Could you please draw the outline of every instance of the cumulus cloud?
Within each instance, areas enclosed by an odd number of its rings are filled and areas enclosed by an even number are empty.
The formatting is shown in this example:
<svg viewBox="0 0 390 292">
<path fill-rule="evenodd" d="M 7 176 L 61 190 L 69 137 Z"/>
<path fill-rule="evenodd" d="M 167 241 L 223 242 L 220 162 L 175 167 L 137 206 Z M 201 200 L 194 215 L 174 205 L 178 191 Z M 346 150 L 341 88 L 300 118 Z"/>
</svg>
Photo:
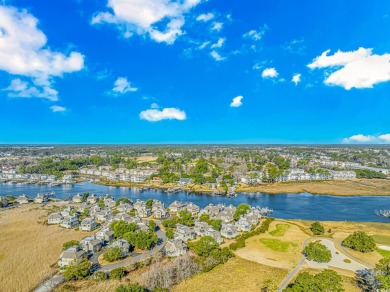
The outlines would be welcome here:
<svg viewBox="0 0 390 292">
<path fill-rule="evenodd" d="M 114 83 L 113 92 L 117 94 L 124 94 L 128 92 L 134 92 L 138 90 L 138 88 L 132 87 L 131 83 L 124 77 L 119 77 Z"/>
<path fill-rule="evenodd" d="M 244 38 L 248 38 L 254 40 L 254 41 L 258 41 L 262 39 L 262 38 L 266 32 L 268 28 L 267 24 L 266 26 L 265 24 L 261 29 L 257 31 L 258 30 L 251 30 L 243 35 Z"/>
<path fill-rule="evenodd" d="M 169 44 L 173 44 L 178 37 L 185 33 L 182 28 L 185 23 L 185 16 L 191 9 L 199 4 L 203 0 L 185 0 L 181 1 L 161 0 L 109 0 L 107 6 L 111 11 L 101 12 L 97 13 L 92 19 L 91 24 L 108 24 L 115 25 L 121 32 L 124 38 L 130 38 L 134 33 L 140 35 L 147 35 L 153 40 L 157 42 L 163 42 Z"/>
<path fill-rule="evenodd" d="M 226 60 L 226 57 L 222 57 L 219 53 L 215 51 L 211 51 L 211 54 L 210 52 L 211 57 L 217 61 L 221 61 Z"/>
<path fill-rule="evenodd" d="M 386 144 L 390 143 L 390 134 L 374 135 L 370 135 L 356 134 L 358 135 L 354 135 L 347 138 L 344 138 L 342 142 L 345 143 L 358 143 L 356 144 L 362 143 L 381 144 Z"/>
<path fill-rule="evenodd" d="M 217 31 L 217 32 L 221 31 L 223 27 L 223 23 L 221 22 L 214 22 L 212 25 L 211 30 L 213 31 Z"/>
<path fill-rule="evenodd" d="M 207 14 L 202 14 L 197 17 L 196 20 L 199 21 L 207 22 L 213 19 L 214 18 L 214 14 L 212 13 L 205 13 Z"/>
<path fill-rule="evenodd" d="M 217 42 L 218 43 L 215 43 L 211 45 L 211 49 L 217 48 L 221 48 L 224 44 L 226 40 L 225 38 L 219 38 Z"/>
<path fill-rule="evenodd" d="M 65 107 L 56 105 L 51 106 L 50 108 L 54 113 L 59 112 L 66 112 L 67 110 Z"/>
<path fill-rule="evenodd" d="M 149 121 L 150 122 L 155 122 L 165 120 L 186 120 L 186 113 L 182 110 L 175 108 L 167 108 L 159 109 L 159 106 L 156 104 L 152 104 L 151 109 L 150 109 L 143 111 L 139 114 L 140 119 Z"/>
<path fill-rule="evenodd" d="M 202 50 L 207 47 L 210 43 L 210 41 L 206 41 L 202 43 L 198 48 L 201 50 Z"/>
<path fill-rule="evenodd" d="M 230 107 L 238 107 L 242 106 L 243 103 L 242 102 L 243 96 L 238 96 L 234 98 L 233 99 L 231 103 L 230 102 Z"/>
<path fill-rule="evenodd" d="M 297 73 L 299 74 L 294 74 L 292 78 L 292 82 L 296 85 L 301 82 L 301 74 Z"/>
<path fill-rule="evenodd" d="M 69 73 L 78 71 L 84 69 L 84 58 L 82 54 L 78 52 L 72 52 L 68 55 L 54 51 L 46 47 L 47 39 L 44 33 L 38 29 L 38 19 L 25 10 L 20 10 L 11 6 L 0 6 L 0 70 L 28 79 L 28 81 L 18 78 L 13 80 L 10 85 L 6 90 L 10 91 L 10 96 L 31 97 L 36 97 L 45 98 L 54 101 L 58 100 L 58 93 L 53 87 L 53 77 L 62 77 L 64 73 Z"/>
<path fill-rule="evenodd" d="M 267 68 L 265 69 L 264 69 L 261 76 L 264 78 L 276 78 L 278 75 L 278 73 L 276 69 L 274 68 Z"/>
<path fill-rule="evenodd" d="M 378 83 L 390 81 L 390 54 L 386 53 L 382 55 L 373 54 L 373 49 L 359 48 L 358 50 L 347 52 L 338 51 L 332 55 L 329 55 L 330 49 L 324 52 L 313 60 L 308 66 L 310 69 L 323 68 L 330 68 L 333 72 L 329 75 L 327 77 L 324 82 L 327 85 L 339 86 L 349 90 L 352 88 L 371 88 Z"/>
</svg>

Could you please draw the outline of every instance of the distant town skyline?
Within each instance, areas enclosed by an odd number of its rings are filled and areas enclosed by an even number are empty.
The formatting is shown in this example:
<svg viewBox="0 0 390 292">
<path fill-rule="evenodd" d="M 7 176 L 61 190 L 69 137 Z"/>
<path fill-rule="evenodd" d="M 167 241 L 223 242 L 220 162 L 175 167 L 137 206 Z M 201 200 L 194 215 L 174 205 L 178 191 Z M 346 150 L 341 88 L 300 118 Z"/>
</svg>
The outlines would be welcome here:
<svg viewBox="0 0 390 292">
<path fill-rule="evenodd" d="M 41 1 L 32 0 L 7 0 L 0 3 L 0 122 L 2 126 L 0 144 L 271 144 L 390 144 L 390 39 L 386 37 L 390 32 L 390 2 L 383 0 L 373 2 L 361 1 L 333 0 L 322 3 L 304 0 L 288 1 L 180 0 L 120 0 L 100 1 L 80 0 Z"/>
</svg>

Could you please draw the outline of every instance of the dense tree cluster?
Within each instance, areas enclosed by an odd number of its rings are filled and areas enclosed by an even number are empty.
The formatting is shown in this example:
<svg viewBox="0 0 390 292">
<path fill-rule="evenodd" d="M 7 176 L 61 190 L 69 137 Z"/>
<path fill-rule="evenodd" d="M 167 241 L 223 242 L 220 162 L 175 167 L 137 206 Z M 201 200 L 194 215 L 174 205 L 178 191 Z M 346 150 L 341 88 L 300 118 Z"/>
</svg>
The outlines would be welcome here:
<svg viewBox="0 0 390 292">
<path fill-rule="evenodd" d="M 370 170 L 366 169 L 355 169 L 357 179 L 358 178 L 365 178 L 372 179 L 376 178 L 381 179 L 386 179 L 387 177 L 386 175 L 380 172 Z"/>
<path fill-rule="evenodd" d="M 249 205 L 243 203 L 239 205 L 238 205 L 235 212 L 233 216 L 234 220 L 239 220 L 239 218 L 243 215 L 247 214 L 251 208 Z"/>
<path fill-rule="evenodd" d="M 87 261 L 85 261 L 77 265 L 71 265 L 66 267 L 64 272 L 63 275 L 64 276 L 66 280 L 70 281 L 71 280 L 81 280 L 89 276 L 91 267 L 92 267 L 92 263 Z"/>
<path fill-rule="evenodd" d="M 342 279 L 340 275 L 336 272 L 332 270 L 327 269 L 316 275 L 312 275 L 307 272 L 303 272 L 298 275 L 294 282 L 287 287 L 283 292 L 325 292 L 323 291 L 332 292 L 339 292 L 344 291 L 342 284 Z"/>
<path fill-rule="evenodd" d="M 325 231 L 324 227 L 322 226 L 320 222 L 316 221 L 317 222 L 312 223 L 310 229 L 314 235 L 323 235 Z"/>
<path fill-rule="evenodd" d="M 352 249 L 365 253 L 373 251 L 375 247 L 376 246 L 375 241 L 372 236 L 367 235 L 365 232 L 361 231 L 357 231 L 350 235 L 345 239 L 342 242 L 343 245 Z"/>
<path fill-rule="evenodd" d="M 109 247 L 103 255 L 103 259 L 109 262 L 112 262 L 121 259 L 123 255 L 122 250 L 118 247 Z"/>
<path fill-rule="evenodd" d="M 331 252 L 326 246 L 318 242 L 310 242 L 305 248 L 303 252 L 308 260 L 313 260 L 320 263 L 326 263 L 330 261 L 332 257 Z"/>
</svg>

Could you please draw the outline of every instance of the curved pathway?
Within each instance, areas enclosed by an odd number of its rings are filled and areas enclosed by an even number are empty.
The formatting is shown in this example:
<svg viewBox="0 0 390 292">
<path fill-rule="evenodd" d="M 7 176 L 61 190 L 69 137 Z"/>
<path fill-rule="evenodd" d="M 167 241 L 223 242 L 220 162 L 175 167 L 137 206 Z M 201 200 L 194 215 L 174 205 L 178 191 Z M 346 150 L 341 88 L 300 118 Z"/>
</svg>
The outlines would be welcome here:
<svg viewBox="0 0 390 292">
<path fill-rule="evenodd" d="M 310 237 L 305 240 L 302 244 L 302 251 L 303 251 L 307 244 L 312 241 L 323 240 L 325 240 L 330 241 L 334 243 L 334 247 L 336 250 L 336 244 L 338 248 L 346 257 L 347 257 L 353 260 L 361 265 L 367 267 L 367 268 L 371 268 L 375 267 L 373 265 L 358 258 L 353 255 L 338 241 L 334 239 L 330 238 L 314 237 Z M 280 292 L 284 290 L 294 277 L 295 277 L 306 261 L 306 257 L 302 253 L 302 256 L 299 262 L 295 267 L 294 269 L 290 271 L 290 272 L 281 283 L 278 288 L 278 292 Z M 321 265 L 320 263 L 319 266 Z"/>
</svg>

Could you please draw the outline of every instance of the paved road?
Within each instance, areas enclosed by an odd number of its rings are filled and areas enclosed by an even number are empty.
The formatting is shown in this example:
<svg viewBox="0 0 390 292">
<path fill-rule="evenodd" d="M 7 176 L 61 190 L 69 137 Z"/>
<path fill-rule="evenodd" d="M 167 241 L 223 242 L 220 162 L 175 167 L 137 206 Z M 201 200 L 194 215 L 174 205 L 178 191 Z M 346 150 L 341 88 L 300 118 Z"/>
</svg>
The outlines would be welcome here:
<svg viewBox="0 0 390 292">
<path fill-rule="evenodd" d="M 304 249 L 309 242 L 316 240 L 321 240 L 323 239 L 328 240 L 334 242 L 335 246 L 337 245 L 344 255 L 365 266 L 369 268 L 373 268 L 375 267 L 371 264 L 353 256 L 340 242 L 336 240 L 331 238 L 312 237 L 307 239 L 302 243 L 302 250 L 305 250 Z M 306 258 L 303 254 L 302 257 L 297 265 L 286 277 L 281 283 L 279 286 L 278 291 L 279 292 L 283 291 L 287 286 L 290 282 L 296 275 L 302 267 L 306 260 Z"/>
<path fill-rule="evenodd" d="M 165 234 L 161 229 L 161 221 L 156 221 L 157 225 L 159 229 L 156 233 L 158 237 L 158 244 L 156 245 L 150 250 L 142 254 L 137 254 L 131 258 L 127 260 L 118 263 L 102 266 L 98 265 L 98 257 L 105 251 L 101 251 L 93 255 L 90 260 L 93 264 L 93 272 L 99 271 L 99 270 L 107 272 L 111 271 L 113 269 L 130 265 L 143 260 L 154 255 L 163 249 L 166 243 L 167 238 Z M 32 291 L 35 292 L 50 292 L 54 290 L 58 286 L 62 283 L 65 282 L 65 278 L 61 275 L 57 275 L 48 280 L 47 280 Z"/>
</svg>

